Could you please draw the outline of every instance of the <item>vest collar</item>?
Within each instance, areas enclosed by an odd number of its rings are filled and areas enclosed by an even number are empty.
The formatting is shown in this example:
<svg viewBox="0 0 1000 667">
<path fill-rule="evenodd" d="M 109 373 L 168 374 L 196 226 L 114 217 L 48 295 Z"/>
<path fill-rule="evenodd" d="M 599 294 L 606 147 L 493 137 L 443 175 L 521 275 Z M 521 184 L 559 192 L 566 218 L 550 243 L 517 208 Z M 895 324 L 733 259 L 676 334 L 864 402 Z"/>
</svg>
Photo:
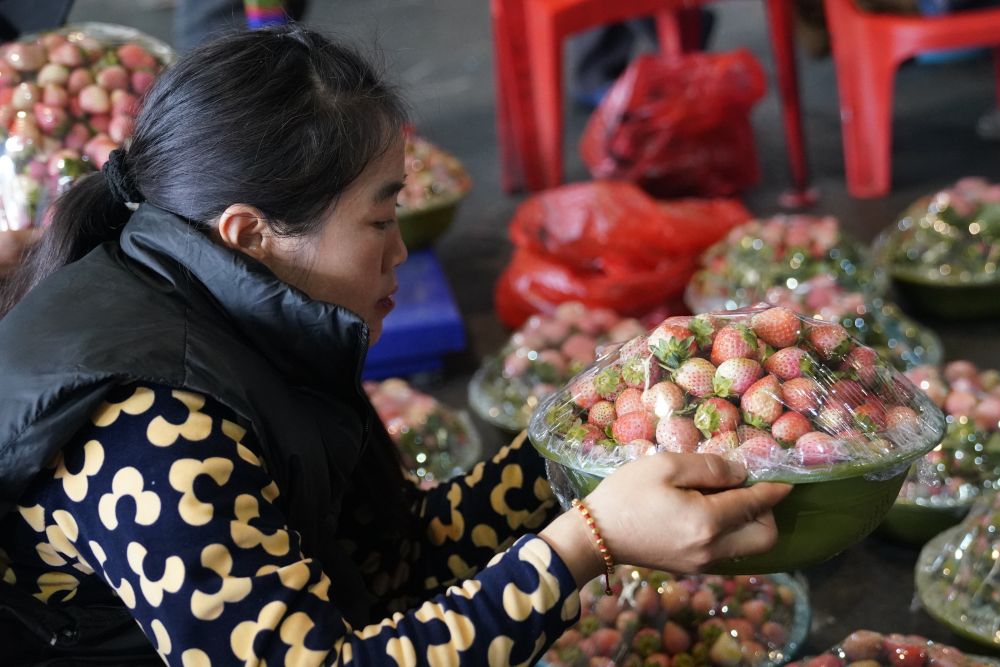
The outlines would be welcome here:
<svg viewBox="0 0 1000 667">
<path fill-rule="evenodd" d="M 207 290 L 231 319 L 236 329 L 277 368 L 290 383 L 327 391 L 343 385 L 345 373 L 353 376 L 360 392 L 360 375 L 367 354 L 369 329 L 361 318 L 346 308 L 312 299 L 299 290 L 281 281 L 263 264 L 247 256 L 216 244 L 194 225 L 174 214 L 146 203 L 134 213 L 122 232 L 121 247 L 127 256 L 161 276 L 184 295 L 189 297 L 192 290 Z"/>
</svg>

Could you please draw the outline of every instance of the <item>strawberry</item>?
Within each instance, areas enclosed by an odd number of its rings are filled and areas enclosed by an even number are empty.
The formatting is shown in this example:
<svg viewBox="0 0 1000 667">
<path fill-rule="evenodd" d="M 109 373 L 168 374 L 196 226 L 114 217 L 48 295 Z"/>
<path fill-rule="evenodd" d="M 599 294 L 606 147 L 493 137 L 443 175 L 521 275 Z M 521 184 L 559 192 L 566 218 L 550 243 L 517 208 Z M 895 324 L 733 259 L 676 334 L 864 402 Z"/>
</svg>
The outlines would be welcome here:
<svg viewBox="0 0 1000 667">
<path fill-rule="evenodd" d="M 611 425 L 611 436 L 620 443 L 627 444 L 635 440 L 649 440 L 654 436 L 653 419 L 644 410 L 620 415 Z"/>
<path fill-rule="evenodd" d="M 108 114 L 92 114 L 89 119 L 89 124 L 92 131 L 96 134 L 107 134 L 110 126 L 111 119 Z"/>
<path fill-rule="evenodd" d="M 78 68 L 71 71 L 66 85 L 68 92 L 72 95 L 78 94 L 85 88 L 90 85 L 94 84 L 94 80 L 91 74 L 87 69 Z"/>
<path fill-rule="evenodd" d="M 97 134 L 84 146 L 83 151 L 97 169 L 101 169 L 108 158 L 111 152 L 120 146 L 104 134 Z"/>
<path fill-rule="evenodd" d="M 741 324 L 731 324 L 718 331 L 712 344 L 710 361 L 717 366 L 727 360 L 736 358 L 759 359 L 759 354 L 757 337 L 749 328 Z"/>
<path fill-rule="evenodd" d="M 698 351 L 695 338 L 687 328 L 674 325 L 661 324 L 648 335 L 647 344 L 650 351 L 665 367 L 676 369 L 686 360 Z"/>
<path fill-rule="evenodd" d="M 680 625 L 672 621 L 667 621 L 663 627 L 661 637 L 663 648 L 673 656 L 679 653 L 686 652 L 691 645 L 691 638 L 688 632 Z"/>
<path fill-rule="evenodd" d="M 107 91 L 94 83 L 85 87 L 79 94 L 79 100 L 82 110 L 88 113 L 95 114 L 107 114 L 110 110 L 110 99 Z"/>
<path fill-rule="evenodd" d="M 844 667 L 845 664 L 843 660 L 837 656 L 829 653 L 825 653 L 806 660 L 802 663 L 802 667 Z"/>
<path fill-rule="evenodd" d="M 107 131 L 112 140 L 122 143 L 133 134 L 135 127 L 135 121 L 131 116 L 123 115 L 119 115 L 112 118 Z"/>
<path fill-rule="evenodd" d="M 871 348 L 860 345 L 850 351 L 845 357 L 840 370 L 853 370 L 860 382 L 864 385 L 870 387 L 874 385 L 878 377 L 879 360 L 876 352 Z"/>
<path fill-rule="evenodd" d="M 115 90 L 111 92 L 110 97 L 113 115 L 128 115 L 134 117 L 138 116 L 140 106 L 136 96 L 123 90 Z"/>
<path fill-rule="evenodd" d="M 977 428 L 988 432 L 1000 430 L 1000 397 L 988 395 L 977 405 L 973 411 L 973 419 Z"/>
<path fill-rule="evenodd" d="M 740 443 L 744 443 L 752 439 L 759 437 L 771 437 L 770 431 L 766 430 L 744 424 L 737 427 L 737 435 Z"/>
<path fill-rule="evenodd" d="M 871 396 L 857 381 L 841 379 L 836 381 L 829 387 L 828 400 L 852 408 L 860 405 L 869 401 Z"/>
<path fill-rule="evenodd" d="M 786 348 L 793 345 L 798 341 L 801 331 L 800 319 L 790 310 L 783 307 L 773 307 L 752 316 L 750 322 L 750 327 L 757 336 L 766 343 L 777 348 Z"/>
<path fill-rule="evenodd" d="M 656 453 L 657 449 L 655 443 L 646 439 L 636 439 L 624 445 L 626 457 L 630 460 L 640 458 L 640 457 Z"/>
<path fill-rule="evenodd" d="M 740 404 L 744 415 L 744 419 L 748 424 L 759 427 L 772 424 L 783 413 L 783 406 L 780 399 L 781 395 L 781 388 L 778 379 L 772 375 L 767 375 L 750 386 L 741 398 Z"/>
<path fill-rule="evenodd" d="M 682 453 L 696 451 L 700 438 L 700 434 L 691 418 L 679 416 L 671 416 L 660 420 L 655 429 L 655 436 L 657 444 L 663 449 L 667 451 Z"/>
<path fill-rule="evenodd" d="M 891 430 L 897 429 L 913 433 L 917 433 L 921 430 L 920 425 L 920 419 L 917 413 L 909 407 L 901 406 L 894 406 L 886 411 L 885 419 L 886 427 Z"/>
<path fill-rule="evenodd" d="M 140 70 L 131 72 L 130 82 L 132 91 L 136 96 L 143 97 L 152 86 L 155 80 L 155 75 L 150 72 Z"/>
<path fill-rule="evenodd" d="M 840 359 L 849 353 L 853 344 L 845 328 L 838 324 L 820 324 L 811 326 L 807 331 L 806 337 L 813 350 L 817 352 L 821 359 L 828 361 Z"/>
<path fill-rule="evenodd" d="M 956 360 L 945 365 L 943 373 L 945 378 L 949 383 L 953 383 L 960 378 L 964 378 L 975 379 L 978 383 L 978 377 L 979 373 L 975 364 L 967 360 Z"/>
<path fill-rule="evenodd" d="M 694 424 L 707 439 L 722 432 L 734 431 L 740 422 L 740 413 L 736 406 L 722 398 L 710 398 L 697 407 L 694 417 Z"/>
<path fill-rule="evenodd" d="M 698 450 L 699 453 L 710 453 L 722 456 L 737 449 L 740 443 L 736 431 L 726 431 L 715 435 L 699 445 Z"/>
<path fill-rule="evenodd" d="M 121 46 L 117 49 L 117 55 L 120 62 L 127 68 L 131 70 L 154 69 L 158 66 L 154 57 L 147 51 L 143 47 L 133 43 L 128 43 Z"/>
<path fill-rule="evenodd" d="M 36 104 L 34 107 L 34 112 L 37 123 L 43 133 L 50 136 L 60 137 L 64 135 L 69 127 L 69 118 L 65 110 L 61 108 L 53 107 L 42 104 Z"/>
<path fill-rule="evenodd" d="M 632 639 L 632 649 L 642 657 L 645 658 L 654 653 L 659 652 L 662 647 L 660 633 L 651 628 L 643 628 L 638 631 Z"/>
<path fill-rule="evenodd" d="M 68 92 L 61 85 L 53 84 L 48 84 L 43 88 L 42 95 L 42 103 L 48 105 L 63 108 L 67 106 L 68 102 Z"/>
<path fill-rule="evenodd" d="M 789 380 L 781 385 L 781 395 L 783 403 L 792 410 L 802 413 L 814 413 L 819 405 L 821 391 L 818 383 L 814 379 L 802 377 Z"/>
<path fill-rule="evenodd" d="M 97 72 L 96 79 L 97 84 L 109 92 L 116 90 L 128 90 L 129 86 L 129 75 L 127 70 L 119 65 L 112 65 L 101 69 Z"/>
<path fill-rule="evenodd" d="M 649 357 L 644 357 L 637 355 L 623 359 L 622 367 L 622 378 L 626 385 L 630 387 L 641 389 L 656 383 L 662 370 L 659 365 L 652 362 Z"/>
<path fill-rule="evenodd" d="M 674 378 L 675 383 L 691 395 L 701 398 L 709 396 L 714 393 L 713 381 L 716 371 L 716 367 L 706 360 L 701 358 L 694 358 L 686 361 L 677 369 Z"/>
<path fill-rule="evenodd" d="M 879 656 L 880 658 L 883 638 L 880 633 L 864 630 L 859 630 L 852 633 L 841 642 L 841 649 L 847 659 L 852 662 L 864 660 L 878 660 Z"/>
<path fill-rule="evenodd" d="M 31 110 L 33 106 L 39 102 L 41 98 L 41 89 L 36 85 L 32 83 L 20 83 L 15 87 L 12 95 L 11 104 L 15 110 L 22 111 L 26 111 Z"/>
<path fill-rule="evenodd" d="M 22 72 L 30 72 L 40 69 L 46 62 L 46 54 L 44 49 L 41 45 L 30 42 L 16 42 L 9 45 L 5 48 L 5 56 L 8 63 L 15 69 Z"/>
<path fill-rule="evenodd" d="M 911 637 L 898 634 L 888 634 L 883 641 L 883 650 L 888 659 L 887 664 L 891 667 L 924 667 L 927 658 L 926 643 L 922 638 Z"/>
<path fill-rule="evenodd" d="M 768 357 L 764 363 L 765 370 L 783 380 L 791 380 L 802 376 L 804 371 L 808 374 L 812 370 L 814 363 L 810 354 L 799 347 L 787 347 L 777 351 Z"/>
<path fill-rule="evenodd" d="M 588 412 L 588 421 L 593 424 L 603 429 L 608 427 L 614 422 L 616 417 L 613 404 L 611 402 L 602 400 L 594 404 Z"/>
<path fill-rule="evenodd" d="M 611 656 L 618 648 L 622 640 L 621 633 L 613 628 L 605 627 L 596 630 L 591 636 L 595 643 L 598 655 L 605 656 Z M 617 601 L 613 598 L 603 598 L 606 599 L 611 599 L 617 608 Z"/>
<path fill-rule="evenodd" d="M 599 394 L 606 400 L 613 401 L 617 396 L 626 386 L 622 380 L 621 373 L 618 368 L 611 366 L 598 373 L 595 377 L 595 387 Z"/>
<path fill-rule="evenodd" d="M 762 370 L 760 364 L 755 360 L 744 358 L 733 358 L 722 362 L 716 370 L 713 380 L 713 390 L 720 397 L 735 396 L 739 397 L 744 394 L 754 382 L 760 378 Z"/>
<path fill-rule="evenodd" d="M 635 388 L 629 387 L 622 391 L 620 395 L 615 399 L 614 404 L 616 414 L 620 417 L 633 412 L 645 412 L 645 407 L 642 401 L 642 392 Z"/>
<path fill-rule="evenodd" d="M 694 334 L 697 345 L 701 348 L 709 348 L 714 344 L 714 340 L 717 334 L 717 328 L 709 316 L 705 315 L 699 315 L 692 318 L 686 327 Z"/>
<path fill-rule="evenodd" d="M 586 449 L 591 447 L 599 441 L 605 439 L 606 435 L 604 431 L 598 426 L 592 423 L 582 423 L 570 430 L 568 434 L 569 438 L 580 442 L 582 447 Z"/>
<path fill-rule="evenodd" d="M 816 425 L 829 433 L 836 433 L 841 434 L 846 430 L 853 427 L 853 420 L 848 412 L 842 406 L 834 404 L 828 404 L 819 411 L 816 417 Z"/>
<path fill-rule="evenodd" d="M 854 418 L 855 422 L 864 432 L 873 433 L 881 430 L 885 425 L 885 410 L 879 401 L 871 401 L 861 405 L 854 409 Z"/>
<path fill-rule="evenodd" d="M 56 85 L 61 86 L 65 85 L 69 77 L 69 69 L 64 66 L 53 63 L 48 63 L 37 74 L 36 82 L 39 86 L 44 87 L 50 85 Z"/>
<path fill-rule="evenodd" d="M 671 381 L 661 381 L 650 387 L 642 393 L 642 401 L 648 411 L 652 412 L 656 417 L 661 419 L 681 410 L 685 407 L 684 391 Z"/>
<path fill-rule="evenodd" d="M 970 416 L 979 402 L 975 394 L 969 391 L 957 390 L 959 391 L 951 391 L 947 396 L 944 405 L 944 409 L 950 415 L 957 417 L 966 416 Z"/>
<path fill-rule="evenodd" d="M 795 443 L 795 449 L 802 466 L 811 466 L 829 464 L 842 458 L 841 448 L 836 440 L 826 433 L 814 431 L 803 434 Z"/>
<path fill-rule="evenodd" d="M 813 430 L 809 420 L 797 412 L 786 412 L 773 422 L 771 429 L 772 435 L 778 442 L 787 447 L 794 445 L 797 440 L 803 435 Z"/>
<path fill-rule="evenodd" d="M 64 43 L 51 51 L 49 58 L 51 62 L 68 67 L 73 68 L 82 66 L 85 62 L 85 58 L 81 49 L 74 44 Z"/>
<path fill-rule="evenodd" d="M 1000 387 L 1000 371 L 993 369 L 980 372 L 979 379 L 980 385 L 984 391 L 991 391 L 995 388 Z"/>
<path fill-rule="evenodd" d="M 742 663 L 742 655 L 739 641 L 731 635 L 727 633 L 722 633 L 712 644 L 708 654 L 712 664 L 721 667 L 736 667 Z"/>
<path fill-rule="evenodd" d="M 782 447 L 769 435 L 751 438 L 741 444 L 737 450 L 738 455 L 748 469 L 755 469 L 771 467 L 783 461 L 786 455 Z"/>
<path fill-rule="evenodd" d="M 91 132 L 84 123 L 73 123 L 63 140 L 64 144 L 68 149 L 77 150 L 82 150 L 91 137 Z"/>
<path fill-rule="evenodd" d="M 569 336 L 561 345 L 560 351 L 567 359 L 585 364 L 589 364 L 593 362 L 595 358 L 596 341 L 591 337 L 580 333 L 576 333 Z"/>
</svg>

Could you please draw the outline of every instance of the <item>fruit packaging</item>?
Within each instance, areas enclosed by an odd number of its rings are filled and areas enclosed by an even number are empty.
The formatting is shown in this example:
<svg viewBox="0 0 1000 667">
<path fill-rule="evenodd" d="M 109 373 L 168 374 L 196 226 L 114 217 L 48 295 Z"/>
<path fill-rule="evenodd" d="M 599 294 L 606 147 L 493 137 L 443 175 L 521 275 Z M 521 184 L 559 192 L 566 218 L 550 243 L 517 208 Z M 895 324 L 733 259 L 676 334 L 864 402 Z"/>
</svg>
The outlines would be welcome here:
<svg viewBox="0 0 1000 667">
<path fill-rule="evenodd" d="M 881 236 L 877 244 L 878 260 L 886 266 L 897 289 L 911 306 L 928 314 L 946 317 L 973 317 L 999 314 L 1000 310 L 996 295 L 1000 279 L 1000 186 L 978 178 L 964 178 L 950 187 L 919 200 L 909 207 L 895 224 Z"/>
<path fill-rule="evenodd" d="M 549 667 L 562 667 L 671 665 L 679 667 L 763 667 L 785 663 L 795 652 L 807 633 L 810 615 L 807 593 L 799 581 L 785 574 L 726 577 L 715 575 L 677 575 L 620 566 L 612 580 L 613 595 L 603 595 L 604 579 L 592 581 L 581 590 L 581 620 L 561 636 L 543 658 L 543 664 Z"/>
<path fill-rule="evenodd" d="M 831 216 L 779 215 L 770 218 L 754 220 L 733 230 L 723 239 L 707 250 L 700 258 L 700 268 L 693 276 L 685 293 L 685 300 L 693 312 L 738 309 L 767 299 L 767 291 L 774 287 L 784 287 L 794 291 L 802 284 L 819 276 L 831 276 L 841 289 L 870 296 L 885 293 L 885 278 L 882 272 L 873 268 L 866 248 L 843 233 L 837 219 Z M 815 309 L 807 315 L 818 314 Z"/>
<path fill-rule="evenodd" d="M 513 335 L 497 355 L 487 358 L 470 383 L 470 405 L 484 419 L 508 431 L 519 432 L 527 427 L 531 414 L 540 401 L 555 391 L 583 369 L 595 361 L 598 347 L 610 343 L 623 342 L 645 332 L 643 326 L 636 319 L 620 317 L 611 310 L 599 308 L 589 309 L 577 302 L 567 302 L 558 306 L 551 315 L 534 315 Z"/>
<path fill-rule="evenodd" d="M 1000 494 L 994 492 L 980 497 L 961 524 L 945 531 L 927 543 L 921 552 L 916 567 L 916 586 L 918 595 L 926 610 L 957 633 L 996 649 L 1000 646 L 1000 548 Z"/>
<path fill-rule="evenodd" d="M 379 417 L 399 449 L 403 464 L 426 486 L 466 471 L 479 460 L 482 448 L 479 436 L 465 414 L 448 408 L 432 397 L 413 388 L 404 380 L 393 378 L 379 382 L 368 381 L 363 384 Z"/>
<path fill-rule="evenodd" d="M 934 642 L 917 635 L 907 635 L 895 633 L 885 634 L 867 630 L 857 630 L 823 654 L 791 663 L 786 667 L 847 667 L 851 665 L 860 667 L 997 667 L 997 660 L 966 654 L 954 647 Z"/>
<path fill-rule="evenodd" d="M 652 331 L 614 348 L 539 405 L 530 422 L 529 437 L 548 460 L 552 486 L 564 505 L 592 490 L 601 479 L 633 459 L 663 451 L 716 454 L 745 464 L 749 481 L 781 481 L 798 486 L 775 510 L 780 539 L 773 559 L 750 557 L 722 573 L 782 572 L 825 559 L 872 531 L 891 506 L 910 464 L 941 441 L 945 418 L 931 400 L 873 350 L 854 341 L 841 325 L 804 318 L 785 308 L 765 305 L 736 311 L 668 318 Z"/>
<path fill-rule="evenodd" d="M 47 206 L 81 176 L 100 169 L 111 151 L 125 143 L 132 133 L 141 102 L 158 72 L 175 58 L 172 50 L 165 44 L 131 28 L 109 24 L 86 23 L 12 42 L 0 47 L 0 131 L 4 140 L 0 166 L 0 229 L 18 229 L 43 224 Z"/>
<path fill-rule="evenodd" d="M 410 132 L 407 137 L 404 156 L 404 164 L 406 177 L 405 184 L 398 197 L 399 215 L 404 217 L 428 208 L 447 202 L 453 202 L 466 194 L 471 187 L 471 180 L 466 170 L 458 159 L 417 134 Z"/>
</svg>

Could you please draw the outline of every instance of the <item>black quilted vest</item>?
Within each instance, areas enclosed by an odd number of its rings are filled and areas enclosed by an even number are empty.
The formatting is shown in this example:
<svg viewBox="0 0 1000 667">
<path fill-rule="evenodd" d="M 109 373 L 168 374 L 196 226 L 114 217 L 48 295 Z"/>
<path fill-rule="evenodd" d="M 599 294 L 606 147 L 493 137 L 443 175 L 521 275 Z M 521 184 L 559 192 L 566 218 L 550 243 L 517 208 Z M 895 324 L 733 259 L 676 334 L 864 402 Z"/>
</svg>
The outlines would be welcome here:
<svg viewBox="0 0 1000 667">
<path fill-rule="evenodd" d="M 338 592 L 338 607 L 350 623 L 367 624 L 372 599 L 355 564 L 333 544 L 343 495 L 353 484 L 368 485 L 364 476 L 391 466 L 384 444 L 385 434 L 360 386 L 360 372 L 367 352 L 368 330 L 363 321 L 345 309 L 313 300 L 279 280 L 263 265 L 211 242 L 206 235 L 173 214 L 145 204 L 129 220 L 118 243 L 108 243 L 51 276 L 30 292 L 0 323 L 0 517 L 10 511 L 31 479 L 83 425 L 114 385 L 136 379 L 208 394 L 233 410 L 257 436 L 269 471 L 281 489 L 280 501 L 292 528 L 302 533 L 304 550 L 319 557 Z M 53 649 L 45 655 L 117 655 L 120 662 L 133 664 L 149 645 L 121 609 L 58 609 L 21 597 L 9 586 L 0 583 L 0 647 L 16 618 Z"/>
</svg>

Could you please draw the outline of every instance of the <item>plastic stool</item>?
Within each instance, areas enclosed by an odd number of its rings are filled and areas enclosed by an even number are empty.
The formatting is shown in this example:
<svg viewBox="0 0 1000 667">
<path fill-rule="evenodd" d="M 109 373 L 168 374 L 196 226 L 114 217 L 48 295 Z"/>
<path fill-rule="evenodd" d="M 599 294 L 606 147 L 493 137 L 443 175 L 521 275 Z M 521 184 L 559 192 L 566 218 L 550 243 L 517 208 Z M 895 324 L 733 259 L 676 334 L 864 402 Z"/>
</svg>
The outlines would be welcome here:
<svg viewBox="0 0 1000 667">
<path fill-rule="evenodd" d="M 857 9 L 852 0 L 826 0 L 825 4 L 838 85 L 847 187 L 850 194 L 858 198 L 880 197 L 888 193 L 891 185 L 891 129 L 894 75 L 899 65 L 921 52 L 975 46 L 1000 45 L 1000 8 L 964 11 L 936 17 L 868 13 Z M 1000 52 L 995 50 L 997 78 L 1000 83 Z"/>
<path fill-rule="evenodd" d="M 697 32 L 697 0 L 491 0 L 496 60 L 498 131 L 504 173 L 503 186 L 509 191 L 524 186 L 530 191 L 557 186 L 562 180 L 563 97 L 562 92 L 562 40 L 571 35 L 592 28 L 641 16 L 655 16 L 661 51 L 667 54 L 681 53 L 693 43 L 692 32 Z M 809 200 L 808 175 L 805 156 L 794 48 L 790 0 L 767 0 L 769 26 L 775 57 L 786 140 L 794 192 L 785 202 L 801 204 Z"/>
</svg>

